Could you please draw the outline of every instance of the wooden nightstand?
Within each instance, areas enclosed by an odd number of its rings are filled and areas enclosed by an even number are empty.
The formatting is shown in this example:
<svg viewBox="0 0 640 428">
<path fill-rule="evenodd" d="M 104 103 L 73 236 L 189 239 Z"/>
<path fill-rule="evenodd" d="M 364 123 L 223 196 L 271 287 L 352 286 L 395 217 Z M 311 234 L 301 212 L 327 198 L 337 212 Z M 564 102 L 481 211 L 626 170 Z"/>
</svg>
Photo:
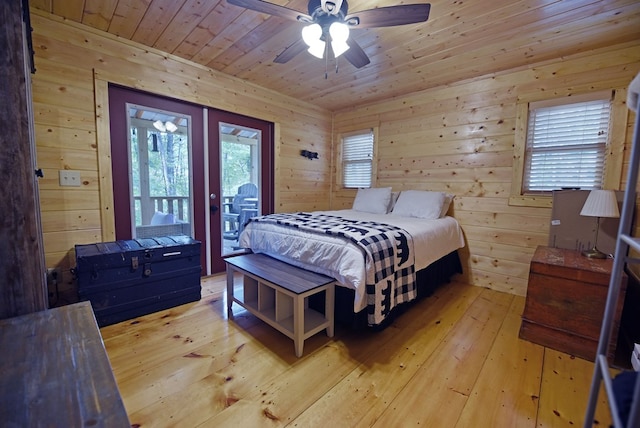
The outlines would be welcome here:
<svg viewBox="0 0 640 428">
<path fill-rule="evenodd" d="M 526 300 L 519 337 L 526 340 L 592 361 L 595 357 L 607 295 L 612 266 L 612 259 L 588 259 L 578 251 L 540 246 L 536 250 L 531 262 Z M 626 289 L 627 276 L 623 274 L 621 287 L 609 349 L 609 357 L 611 362 L 614 355 Z"/>
</svg>

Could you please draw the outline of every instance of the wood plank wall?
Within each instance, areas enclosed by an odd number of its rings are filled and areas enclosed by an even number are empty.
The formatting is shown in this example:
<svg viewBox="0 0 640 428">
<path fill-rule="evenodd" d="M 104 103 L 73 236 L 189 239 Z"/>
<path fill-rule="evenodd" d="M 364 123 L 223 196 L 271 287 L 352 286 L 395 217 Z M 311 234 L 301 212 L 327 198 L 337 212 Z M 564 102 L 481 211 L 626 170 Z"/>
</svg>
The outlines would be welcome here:
<svg viewBox="0 0 640 428">
<path fill-rule="evenodd" d="M 96 100 L 103 96 L 98 87 L 96 77 L 148 91 L 262 119 L 276 123 L 276 211 L 329 209 L 331 149 L 331 113 L 318 107 L 295 100 L 178 58 L 42 12 L 31 8 L 36 72 L 33 78 L 33 98 L 38 167 L 43 169 L 44 176 L 39 183 L 46 267 L 61 267 L 65 286 L 72 279 L 68 269 L 75 265 L 74 245 L 101 241 L 112 234 L 112 219 L 108 218 L 110 211 L 101 206 L 101 192 L 111 191 L 99 183 L 111 183 L 111 177 L 99 177 L 98 163 L 99 135 L 105 131 L 96 127 Z M 63 169 L 81 171 L 82 187 L 59 187 L 58 172 Z M 318 152 L 320 159 L 311 161 L 299 155 L 302 148 Z"/>
<path fill-rule="evenodd" d="M 110 177 L 98 178 L 95 75 L 130 86 L 275 122 L 278 128 L 276 172 L 276 212 L 350 207 L 355 194 L 333 182 L 336 162 L 331 170 L 331 113 L 166 54 L 32 9 L 37 72 L 33 77 L 33 89 L 38 166 L 46 173 L 40 183 L 46 266 L 62 268 L 65 282 L 71 279 L 68 270 L 74 265 L 73 245 L 103 240 L 105 220 L 100 202 L 100 182 L 110 182 Z M 529 67 L 494 74 L 361 107 L 334 112 L 334 134 L 370 126 L 379 126 L 379 154 L 377 185 L 403 189 L 445 190 L 457 195 L 451 213 L 461 222 L 468 244 L 462 252 L 466 280 L 475 285 L 525 295 L 529 262 L 535 246 L 546 243 L 551 209 L 508 206 L 517 98 L 542 90 L 557 94 L 624 87 L 640 69 L 640 44 L 625 44 Z M 61 188 L 58 184 L 59 169 L 81 170 L 81 188 Z M 320 160 L 309 161 L 298 154 L 304 148 L 319 152 Z M 631 137 L 631 124 L 636 116 L 629 114 L 627 144 Z"/>
<path fill-rule="evenodd" d="M 458 219 L 464 231 L 467 245 L 461 252 L 465 279 L 472 284 L 521 295 L 526 294 L 529 263 L 536 245 L 547 245 L 551 212 L 550 208 L 515 206 L 508 205 L 511 185 L 517 100 L 544 91 L 551 97 L 598 90 L 626 88 L 631 80 L 640 70 L 640 43 L 630 43 L 546 62 L 530 67 L 488 75 L 444 87 L 440 87 L 357 108 L 336 112 L 334 116 L 334 135 L 336 146 L 339 133 L 374 126 L 379 128 L 377 175 L 377 187 L 393 186 L 393 190 L 414 189 L 445 191 L 455 194 L 454 206 L 450 213 Z M 334 182 L 332 194 L 332 209 L 350 208 L 355 193 Z M 631 127 L 636 116 L 629 113 L 626 140 L 628 146 L 631 142 Z M 623 176 L 626 177 L 628 162 L 625 158 Z"/>
</svg>

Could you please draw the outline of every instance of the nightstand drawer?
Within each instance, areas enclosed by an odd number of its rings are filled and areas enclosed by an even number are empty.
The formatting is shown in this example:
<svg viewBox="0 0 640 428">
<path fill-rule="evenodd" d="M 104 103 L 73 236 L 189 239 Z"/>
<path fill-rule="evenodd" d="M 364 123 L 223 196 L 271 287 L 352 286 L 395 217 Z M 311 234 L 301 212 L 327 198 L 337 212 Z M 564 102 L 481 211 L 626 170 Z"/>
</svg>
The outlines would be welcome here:
<svg viewBox="0 0 640 428">
<path fill-rule="evenodd" d="M 608 287 L 597 284 L 587 283 L 560 278 L 530 273 L 527 294 L 527 300 L 523 314 L 523 318 L 547 326 L 568 331 L 581 336 L 590 338 L 597 341 L 599 336 L 602 316 L 604 309 Z"/>
</svg>

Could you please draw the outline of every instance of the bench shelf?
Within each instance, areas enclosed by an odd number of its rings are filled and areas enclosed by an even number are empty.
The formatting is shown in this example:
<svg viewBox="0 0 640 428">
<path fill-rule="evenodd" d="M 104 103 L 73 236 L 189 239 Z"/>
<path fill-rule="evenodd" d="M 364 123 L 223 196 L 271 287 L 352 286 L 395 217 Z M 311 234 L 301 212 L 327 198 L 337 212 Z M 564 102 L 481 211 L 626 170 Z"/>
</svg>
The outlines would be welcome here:
<svg viewBox="0 0 640 428">
<path fill-rule="evenodd" d="M 297 358 L 302 355 L 304 340 L 326 329 L 328 337 L 334 337 L 334 312 L 335 279 L 323 275 L 314 273 L 285 263 L 262 254 L 244 254 L 225 259 L 227 267 L 227 302 L 229 318 L 233 317 L 232 306 L 234 302 L 293 340 Z M 325 293 L 325 314 L 308 307 L 308 297 L 323 292 Z M 241 283 L 236 284 L 233 277 L 236 270 L 243 275 Z M 236 296 L 235 290 L 239 285 L 243 291 Z"/>
</svg>

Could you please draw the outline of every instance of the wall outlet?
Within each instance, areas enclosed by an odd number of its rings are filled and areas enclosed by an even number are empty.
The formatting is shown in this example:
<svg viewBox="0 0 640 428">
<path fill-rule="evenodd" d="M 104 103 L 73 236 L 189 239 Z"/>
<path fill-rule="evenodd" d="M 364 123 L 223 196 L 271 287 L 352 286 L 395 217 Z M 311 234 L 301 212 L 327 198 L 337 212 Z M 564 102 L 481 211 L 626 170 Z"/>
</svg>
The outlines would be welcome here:
<svg viewBox="0 0 640 428">
<path fill-rule="evenodd" d="M 73 187 L 81 186 L 81 177 L 79 171 L 63 170 L 59 170 L 59 180 L 60 186 L 75 186 Z"/>
</svg>

